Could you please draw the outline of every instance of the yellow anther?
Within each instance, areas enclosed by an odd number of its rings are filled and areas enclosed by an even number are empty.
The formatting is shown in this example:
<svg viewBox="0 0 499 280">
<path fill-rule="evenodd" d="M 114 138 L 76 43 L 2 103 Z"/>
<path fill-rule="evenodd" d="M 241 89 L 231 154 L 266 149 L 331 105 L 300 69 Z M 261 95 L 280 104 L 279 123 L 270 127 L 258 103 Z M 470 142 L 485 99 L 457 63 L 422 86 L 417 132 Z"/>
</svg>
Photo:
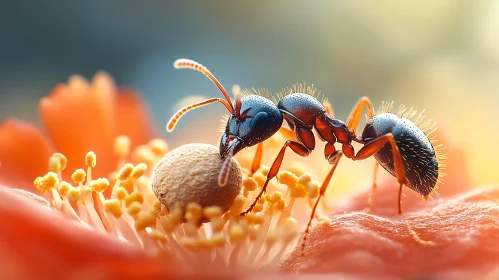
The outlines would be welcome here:
<svg viewBox="0 0 499 280">
<path fill-rule="evenodd" d="M 86 173 L 83 169 L 76 169 L 78 170 L 74 171 L 71 177 L 74 183 L 75 182 L 77 184 L 81 184 L 85 181 Z"/>
<path fill-rule="evenodd" d="M 161 216 L 159 219 L 161 226 L 166 233 L 170 233 L 173 232 L 179 223 L 176 219 L 171 217 L 172 216 Z"/>
<path fill-rule="evenodd" d="M 159 216 L 161 212 L 162 208 L 161 202 L 160 202 L 156 199 L 154 199 L 151 206 L 150 205 L 149 211 L 152 215 Z"/>
<path fill-rule="evenodd" d="M 148 146 L 144 145 L 139 145 L 135 150 L 133 154 L 134 154 L 134 156 L 138 162 L 143 162 L 147 164 L 153 164 L 156 158 L 157 158 L 155 155 Z"/>
<path fill-rule="evenodd" d="M 71 187 L 68 192 L 68 199 L 71 201 L 75 201 L 80 199 L 82 194 L 81 195 L 81 190 L 78 188 Z"/>
<path fill-rule="evenodd" d="M 250 191 L 254 191 L 257 187 L 258 185 L 256 180 L 252 177 L 248 177 L 243 180 L 242 185 L 245 189 L 245 190 Z"/>
<path fill-rule="evenodd" d="M 282 200 L 279 200 L 273 203 L 274 210 L 283 211 L 286 205 L 286 204 L 284 199 L 280 199 Z"/>
<path fill-rule="evenodd" d="M 133 171 L 134 170 L 134 166 L 132 164 L 128 163 L 124 165 L 120 170 L 117 177 L 118 180 L 123 181 L 127 180 Z"/>
<path fill-rule="evenodd" d="M 305 186 L 312 180 L 312 178 L 310 174 L 310 173 L 306 172 L 308 173 L 305 173 L 299 177 L 297 183 L 302 185 Z"/>
<path fill-rule="evenodd" d="M 131 143 L 131 139 L 127 136 L 118 136 L 115 140 L 113 150 L 114 148 L 114 153 L 119 157 L 125 157 L 129 155 L 130 151 Z"/>
<path fill-rule="evenodd" d="M 253 212 L 257 213 L 262 211 L 263 209 L 263 204 L 259 203 L 257 203 L 253 209 Z"/>
<path fill-rule="evenodd" d="M 279 183 L 284 184 L 288 186 L 288 188 L 292 188 L 296 185 L 298 178 L 296 175 L 288 171 L 280 171 L 277 176 Z"/>
<path fill-rule="evenodd" d="M 109 181 L 105 178 L 98 178 L 100 179 L 92 180 L 89 184 L 93 191 L 98 192 L 104 192 L 110 185 Z"/>
<path fill-rule="evenodd" d="M 270 170 L 270 167 L 266 166 L 261 166 L 259 170 L 257 171 L 260 173 L 265 176 L 267 176 Z"/>
<path fill-rule="evenodd" d="M 34 184 L 34 185 L 39 192 L 43 194 L 58 186 L 59 182 L 57 174 L 53 172 L 49 172 L 43 177 L 39 177 L 35 179 Z"/>
<path fill-rule="evenodd" d="M 298 184 L 293 188 L 290 188 L 289 191 L 290 196 L 293 198 L 303 198 L 307 194 L 307 190 L 304 185 Z"/>
<path fill-rule="evenodd" d="M 44 188 L 45 186 L 43 184 L 43 177 L 37 177 L 34 181 L 34 185 L 37 190 L 42 194 L 50 190 Z"/>
<path fill-rule="evenodd" d="M 267 201 L 267 197 L 269 196 L 268 194 L 264 194 L 258 201 L 259 204 L 263 204 Z"/>
<path fill-rule="evenodd" d="M 133 192 L 125 197 L 125 206 L 128 207 L 131 203 L 136 201 L 137 202 L 142 203 L 144 202 L 144 198 L 142 193 L 138 192 Z"/>
<path fill-rule="evenodd" d="M 59 184 L 58 189 L 58 191 L 61 196 L 66 197 L 68 196 L 68 192 L 73 188 L 70 183 L 66 182 L 67 181 L 63 181 Z"/>
<path fill-rule="evenodd" d="M 225 244 L 225 238 L 223 234 L 219 233 L 215 234 L 214 234 L 210 240 L 211 245 L 214 247 L 223 247 Z"/>
<path fill-rule="evenodd" d="M 308 190 L 308 196 L 311 198 L 315 198 L 319 195 L 320 187 L 319 182 L 318 182 L 314 180 L 314 181 L 309 182 L 308 186 L 307 184 Z"/>
<path fill-rule="evenodd" d="M 88 167 L 94 168 L 96 165 L 96 157 L 95 153 L 91 151 L 86 154 L 85 161 L 85 165 Z"/>
<path fill-rule="evenodd" d="M 234 200 L 230 209 L 230 212 L 231 216 L 240 216 L 238 215 L 242 212 L 242 208 L 243 208 L 246 201 L 246 198 L 242 195 L 238 195 Z"/>
<path fill-rule="evenodd" d="M 141 212 L 138 214 L 138 218 L 135 221 L 135 227 L 137 231 L 141 231 L 146 229 L 148 227 L 153 227 L 156 225 L 156 221 L 157 217 L 152 215 L 148 212 Z"/>
<path fill-rule="evenodd" d="M 125 188 L 126 190 L 133 191 L 134 189 L 135 182 L 134 181 L 130 176 L 129 178 L 123 181 L 120 181 L 120 186 Z"/>
<path fill-rule="evenodd" d="M 248 235 L 250 240 L 252 241 L 256 240 L 256 239 L 258 236 L 258 232 L 259 232 L 257 228 L 257 227 L 252 226 L 248 228 Z"/>
<path fill-rule="evenodd" d="M 162 204 L 161 203 L 158 199 L 154 199 L 152 202 L 152 206 L 158 209 L 161 209 Z"/>
<path fill-rule="evenodd" d="M 169 240 L 167 236 L 157 230 L 152 230 L 148 235 L 154 240 L 161 243 L 167 243 Z"/>
<path fill-rule="evenodd" d="M 62 170 L 61 162 L 59 158 L 53 156 L 49 158 L 49 164 L 48 162 L 49 167 L 49 171 L 57 173 L 60 173 Z"/>
<path fill-rule="evenodd" d="M 284 225 L 282 229 L 284 241 L 288 241 L 294 237 L 298 234 L 298 229 L 297 222 L 294 218 L 290 217 L 288 218 L 287 218 Z"/>
<path fill-rule="evenodd" d="M 203 209 L 204 214 L 207 218 L 211 220 L 222 217 L 222 209 L 218 206 L 210 206 L 212 207 L 207 207 Z"/>
<path fill-rule="evenodd" d="M 128 194 L 125 188 L 121 187 L 118 187 L 117 192 L 116 190 L 116 195 L 118 200 L 125 200 L 128 195 Z"/>
<path fill-rule="evenodd" d="M 160 139 L 152 139 L 148 144 L 151 150 L 156 156 L 161 157 L 166 153 L 168 149 L 168 145 L 167 144 L 164 140 Z"/>
<path fill-rule="evenodd" d="M 135 179 L 137 179 L 144 175 L 147 169 L 147 165 L 145 163 L 141 163 L 137 165 L 136 165 L 130 176 Z"/>
<path fill-rule="evenodd" d="M 258 225 L 262 224 L 264 221 L 264 215 L 260 213 L 258 214 L 252 213 L 248 213 L 245 217 L 247 221 L 249 224 Z"/>
<path fill-rule="evenodd" d="M 131 216 L 135 216 L 142 210 L 142 206 L 139 202 L 135 201 L 134 201 L 127 207 L 127 211 Z"/>
<path fill-rule="evenodd" d="M 206 250 L 212 248 L 213 246 L 211 241 L 205 238 L 199 238 L 195 240 L 195 246 L 196 250 Z"/>
<path fill-rule="evenodd" d="M 247 235 L 247 231 L 241 226 L 237 224 L 230 228 L 230 234 L 229 232 L 230 239 L 231 241 L 236 242 L 242 241 Z"/>
<path fill-rule="evenodd" d="M 268 199 L 269 199 L 269 202 L 276 203 L 282 200 L 283 198 L 281 192 L 277 191 L 273 193 L 272 193 Z"/>
<path fill-rule="evenodd" d="M 120 201 L 116 199 L 112 199 L 104 202 L 104 208 L 106 212 L 110 213 L 116 218 L 117 218 L 121 217 L 123 213 Z"/>
<path fill-rule="evenodd" d="M 190 202 L 192 203 L 188 203 L 186 210 L 185 219 L 189 222 L 195 224 L 197 224 L 198 223 L 202 215 L 203 210 L 201 206 L 199 204 Z"/>
<path fill-rule="evenodd" d="M 54 158 L 59 160 L 60 167 L 60 171 L 62 171 L 66 168 L 67 164 L 67 159 L 63 154 L 59 153 L 54 153 L 51 158 L 51 159 Z"/>
<path fill-rule="evenodd" d="M 262 174 L 258 172 L 258 173 L 253 174 L 252 178 L 254 178 L 258 184 L 259 186 L 263 186 L 263 185 L 265 182 L 267 178 L 267 177 Z"/>
<path fill-rule="evenodd" d="M 182 247 L 186 248 L 188 250 L 194 251 L 200 247 L 195 243 L 197 243 L 195 239 L 191 238 L 189 238 L 185 237 L 185 238 L 180 239 L 180 243 Z"/>
</svg>

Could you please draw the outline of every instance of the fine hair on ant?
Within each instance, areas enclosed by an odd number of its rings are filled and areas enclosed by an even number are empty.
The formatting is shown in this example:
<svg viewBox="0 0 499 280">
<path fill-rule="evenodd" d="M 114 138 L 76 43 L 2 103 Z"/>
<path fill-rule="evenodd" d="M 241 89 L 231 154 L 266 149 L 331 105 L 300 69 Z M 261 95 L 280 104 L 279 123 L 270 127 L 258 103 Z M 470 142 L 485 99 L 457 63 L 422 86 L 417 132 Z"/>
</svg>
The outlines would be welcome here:
<svg viewBox="0 0 499 280">
<path fill-rule="evenodd" d="M 199 71 L 209 78 L 218 88 L 225 98 L 212 98 L 182 108 L 168 121 L 167 130 L 171 132 L 182 116 L 190 110 L 216 102 L 222 103 L 230 113 L 219 147 L 221 157 L 225 159 L 219 177 L 219 185 L 225 185 L 231 158 L 244 148 L 257 145 L 256 153 L 251 169 L 252 174 L 260 167 L 263 149 L 261 143 L 279 131 L 283 132 L 289 139 L 284 144 L 271 166 L 262 189 L 247 210 L 239 215 L 243 216 L 251 212 L 266 190 L 269 181 L 277 175 L 288 147 L 295 153 L 304 157 L 309 155 L 315 148 L 314 128 L 320 140 L 325 142 L 324 157 L 332 167 L 321 185 L 319 195 L 312 209 L 310 218 L 303 236 L 302 250 L 303 249 L 320 200 L 324 195 L 340 159 L 344 156 L 354 161 L 366 159 L 372 156 L 376 159 L 373 187 L 373 192 L 376 185 L 376 176 L 378 164 L 396 178 L 399 185 L 398 198 L 398 214 L 402 215 L 402 194 L 404 185 L 426 198 L 436 190 L 436 186 L 441 181 L 443 164 L 438 161 L 444 157 L 439 154 L 440 146 L 433 146 L 430 135 L 436 129 L 427 122 L 417 125 L 423 118 L 422 113 L 417 116 L 414 110 L 403 109 L 400 115 L 389 113 L 392 104 L 385 104 L 380 113 L 376 114 L 370 99 L 362 96 L 353 109 L 346 123 L 335 118 L 330 106 L 320 102 L 313 96 L 304 92 L 290 92 L 281 97 L 277 104 L 260 95 L 236 96 L 233 102 L 224 87 L 206 67 L 192 60 L 186 59 L 179 59 L 174 62 L 174 67 L 178 69 L 186 68 Z M 355 131 L 361 119 L 364 107 L 367 109 L 367 122 L 361 135 L 357 136 Z M 407 229 L 418 243 L 428 245 L 433 243 L 421 239 L 406 221 Z M 363 145 L 356 153 L 352 142 Z M 417 121 L 413 122 L 408 118 L 416 116 Z M 282 126 L 285 119 L 289 127 Z M 342 145 L 338 151 L 335 144 Z"/>
</svg>

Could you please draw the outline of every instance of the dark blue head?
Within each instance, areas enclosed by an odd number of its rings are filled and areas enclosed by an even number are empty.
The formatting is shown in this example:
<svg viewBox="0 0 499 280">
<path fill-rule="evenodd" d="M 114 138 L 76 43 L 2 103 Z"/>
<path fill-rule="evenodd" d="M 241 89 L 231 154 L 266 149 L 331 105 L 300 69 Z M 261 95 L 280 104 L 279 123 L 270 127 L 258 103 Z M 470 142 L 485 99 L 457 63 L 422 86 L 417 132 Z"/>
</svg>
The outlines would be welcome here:
<svg viewBox="0 0 499 280">
<path fill-rule="evenodd" d="M 184 114 L 193 109 L 216 102 L 222 103 L 229 112 L 230 116 L 220 143 L 220 154 L 224 159 L 228 155 L 231 149 L 233 156 L 246 147 L 252 146 L 265 140 L 277 132 L 281 126 L 283 121 L 283 117 L 275 104 L 268 99 L 258 95 L 250 95 L 242 97 L 237 93 L 235 93 L 236 97 L 233 103 L 226 90 L 207 68 L 200 64 L 190 59 L 180 59 L 174 62 L 174 67 L 178 69 L 186 68 L 195 70 L 200 72 L 207 76 L 219 89 L 225 98 L 212 98 L 193 104 L 187 106 L 179 110 L 170 120 L 167 125 L 167 131 L 172 131 L 179 120 Z"/>
<path fill-rule="evenodd" d="M 249 95 L 241 98 L 239 108 L 236 101 L 234 108 L 234 114 L 231 114 L 228 121 L 223 135 L 220 142 L 220 155 L 225 158 L 232 147 L 233 149 L 233 154 L 236 154 L 245 147 L 249 147 L 259 143 L 267 139 L 276 133 L 282 125 L 283 117 L 276 105 L 268 99 L 258 95 Z"/>
</svg>

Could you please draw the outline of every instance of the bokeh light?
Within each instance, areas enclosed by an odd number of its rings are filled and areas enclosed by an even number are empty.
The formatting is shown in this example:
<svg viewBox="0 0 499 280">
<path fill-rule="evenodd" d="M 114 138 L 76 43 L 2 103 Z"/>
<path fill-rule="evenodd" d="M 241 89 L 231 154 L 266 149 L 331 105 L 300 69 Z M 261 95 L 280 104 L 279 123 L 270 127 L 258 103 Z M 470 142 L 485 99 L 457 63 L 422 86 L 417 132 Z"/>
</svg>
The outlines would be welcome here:
<svg viewBox="0 0 499 280">
<path fill-rule="evenodd" d="M 122 85 L 134 87 L 141 92 L 152 110 L 158 128 L 173 147 L 190 141 L 217 143 L 221 108 L 213 105 L 191 113 L 182 120 L 175 134 L 166 134 L 164 126 L 182 100 L 189 96 L 219 96 L 216 88 L 198 73 L 173 69 L 172 62 L 181 57 L 192 58 L 207 66 L 227 88 L 239 83 L 242 87 L 268 88 L 272 93 L 300 81 L 315 85 L 331 102 L 338 118 L 345 119 L 358 98 L 367 95 L 377 107 L 384 101 L 394 100 L 396 105 L 403 104 L 422 110 L 437 123 L 446 140 L 462 147 L 466 156 L 473 186 L 482 186 L 499 182 L 496 162 L 499 157 L 499 133 L 497 129 L 499 92 L 499 3 L 492 0 L 470 1 L 267 1 L 236 2 L 228 1 L 154 1 L 150 2 L 109 0 L 105 1 L 3 1 L 0 10 L 0 24 L 2 28 L 2 43 L 0 49 L 0 121 L 11 116 L 38 123 L 37 104 L 57 83 L 66 81 L 71 74 L 81 74 L 88 78 L 99 70 L 106 70 Z M 372 168 L 370 163 L 346 163 L 337 171 L 346 178 Z M 310 161 L 323 157 L 318 149 Z"/>
</svg>

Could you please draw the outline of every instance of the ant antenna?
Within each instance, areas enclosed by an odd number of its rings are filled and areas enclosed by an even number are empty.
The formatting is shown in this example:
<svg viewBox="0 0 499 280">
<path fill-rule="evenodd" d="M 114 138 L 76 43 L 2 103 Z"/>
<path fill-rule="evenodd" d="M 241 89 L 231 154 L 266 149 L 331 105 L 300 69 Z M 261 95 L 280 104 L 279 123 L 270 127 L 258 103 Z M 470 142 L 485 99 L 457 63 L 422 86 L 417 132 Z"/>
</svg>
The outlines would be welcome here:
<svg viewBox="0 0 499 280">
<path fill-rule="evenodd" d="M 238 119 L 242 118 L 241 117 L 240 111 L 242 103 L 241 101 L 241 97 L 240 93 L 236 92 L 235 93 L 235 117 Z"/>
<path fill-rule="evenodd" d="M 226 158 L 223 163 L 218 177 L 218 183 L 221 187 L 225 186 L 228 180 L 229 174 L 230 174 L 231 160 L 233 156 L 233 153 L 235 146 L 233 147 L 231 147 Z"/>
<path fill-rule="evenodd" d="M 181 117 L 189 111 L 215 102 L 219 102 L 223 104 L 229 111 L 233 109 L 230 106 L 227 102 L 227 101 L 221 98 L 212 98 L 193 104 L 189 105 L 180 109 L 180 110 L 176 112 L 168 122 L 166 127 L 168 132 L 171 132 L 174 128 L 178 122 Z"/>
<path fill-rule="evenodd" d="M 174 67 L 177 69 L 181 69 L 185 68 L 194 70 L 198 71 L 202 73 L 210 79 L 219 89 L 224 96 L 227 102 L 230 106 L 229 112 L 234 115 L 233 106 L 233 105 L 226 90 L 225 89 L 222 85 L 215 77 L 206 67 L 195 61 L 188 59 L 179 59 L 174 62 Z"/>
</svg>

